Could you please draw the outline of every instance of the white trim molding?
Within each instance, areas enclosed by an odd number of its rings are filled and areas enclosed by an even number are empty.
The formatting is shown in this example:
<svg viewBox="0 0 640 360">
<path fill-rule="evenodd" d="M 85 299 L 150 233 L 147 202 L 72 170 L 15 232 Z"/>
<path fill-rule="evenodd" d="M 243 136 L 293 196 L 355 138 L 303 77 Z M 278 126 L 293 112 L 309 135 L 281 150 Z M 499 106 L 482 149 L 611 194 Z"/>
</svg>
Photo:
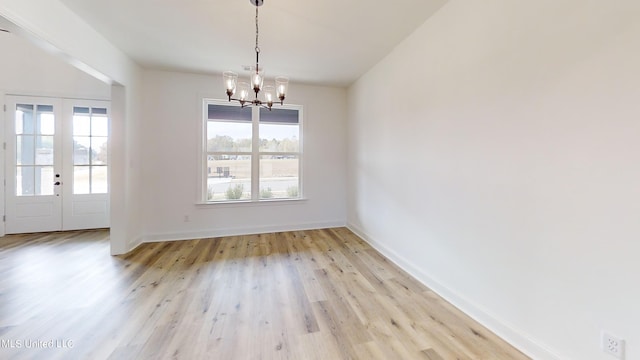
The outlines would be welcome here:
<svg viewBox="0 0 640 360">
<path fill-rule="evenodd" d="M 498 318 L 482 307 L 476 304 L 440 282 L 417 266 L 408 261 L 403 257 L 387 246 L 368 235 L 365 231 L 355 224 L 348 222 L 346 227 L 365 241 L 379 252 L 414 278 L 433 291 L 455 307 L 463 312 L 529 357 L 535 359 L 562 360 L 563 358 L 552 351 L 536 340 L 527 335 L 507 322 Z"/>
<path fill-rule="evenodd" d="M 280 225 L 233 228 L 225 228 L 201 230 L 190 232 L 184 232 L 162 233 L 150 234 L 143 237 L 143 243 L 161 242 L 168 241 L 177 241 L 228 236 L 252 235 L 257 234 L 278 232 L 308 230 L 341 227 L 347 226 L 343 220 L 335 220 L 333 221 L 299 224 Z"/>
</svg>

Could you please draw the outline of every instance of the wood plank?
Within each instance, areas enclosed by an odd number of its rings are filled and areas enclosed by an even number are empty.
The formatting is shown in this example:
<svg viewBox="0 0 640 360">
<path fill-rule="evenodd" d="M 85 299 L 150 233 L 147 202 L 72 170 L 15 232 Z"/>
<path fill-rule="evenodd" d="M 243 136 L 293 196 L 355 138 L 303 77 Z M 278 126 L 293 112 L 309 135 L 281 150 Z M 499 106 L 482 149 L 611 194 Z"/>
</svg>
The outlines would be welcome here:
<svg viewBox="0 0 640 360">
<path fill-rule="evenodd" d="M 144 359 L 166 358 L 177 359 L 429 359 L 528 359 L 524 355 L 448 303 L 400 269 L 346 228 L 336 228 L 143 244 L 126 256 L 109 256 L 109 232 L 105 230 L 42 234 L 10 235 L 0 239 L 0 334 L 3 340 L 47 340 L 73 341 L 74 347 L 48 349 L 0 348 L 0 358 L 25 359 L 39 358 Z"/>
</svg>

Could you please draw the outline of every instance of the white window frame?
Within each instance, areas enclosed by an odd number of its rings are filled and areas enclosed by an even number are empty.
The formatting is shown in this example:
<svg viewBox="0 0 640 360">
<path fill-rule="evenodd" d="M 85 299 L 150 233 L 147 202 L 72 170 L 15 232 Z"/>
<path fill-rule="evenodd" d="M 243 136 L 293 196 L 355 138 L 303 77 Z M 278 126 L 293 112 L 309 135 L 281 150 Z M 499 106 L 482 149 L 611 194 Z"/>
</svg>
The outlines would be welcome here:
<svg viewBox="0 0 640 360">
<path fill-rule="evenodd" d="M 252 204 L 272 202 L 283 202 L 304 200 L 303 171 L 303 125 L 304 121 L 303 106 L 294 104 L 274 105 L 274 109 L 286 109 L 298 111 L 298 124 L 299 148 L 297 153 L 277 153 L 280 154 L 295 154 L 298 158 L 298 197 L 294 198 L 278 198 L 260 199 L 260 157 L 263 155 L 271 155 L 276 153 L 268 152 L 261 152 L 259 146 L 260 141 L 259 130 L 260 108 L 256 107 L 252 107 L 252 139 L 251 162 L 251 199 L 243 200 L 211 201 L 207 199 L 208 171 L 207 133 L 208 111 L 208 105 L 217 105 L 239 107 L 238 103 L 232 103 L 227 100 L 223 100 L 210 98 L 202 98 L 201 133 L 201 138 L 199 150 L 200 156 L 200 162 L 199 191 L 197 203 L 203 205 L 236 204 L 248 203 Z"/>
</svg>

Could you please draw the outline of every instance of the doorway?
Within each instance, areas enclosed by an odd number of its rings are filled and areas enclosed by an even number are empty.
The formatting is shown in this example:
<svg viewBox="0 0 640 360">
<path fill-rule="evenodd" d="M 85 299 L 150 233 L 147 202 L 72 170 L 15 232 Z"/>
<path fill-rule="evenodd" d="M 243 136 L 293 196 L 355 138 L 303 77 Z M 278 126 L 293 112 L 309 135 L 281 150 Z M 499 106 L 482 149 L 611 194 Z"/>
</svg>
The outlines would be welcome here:
<svg viewBox="0 0 640 360">
<path fill-rule="evenodd" d="M 110 103 L 106 101 L 17 96 L 6 96 L 5 147 L 6 182 L 5 187 L 5 230 L 7 234 L 19 233 L 72 230 L 109 227 L 109 127 Z"/>
</svg>

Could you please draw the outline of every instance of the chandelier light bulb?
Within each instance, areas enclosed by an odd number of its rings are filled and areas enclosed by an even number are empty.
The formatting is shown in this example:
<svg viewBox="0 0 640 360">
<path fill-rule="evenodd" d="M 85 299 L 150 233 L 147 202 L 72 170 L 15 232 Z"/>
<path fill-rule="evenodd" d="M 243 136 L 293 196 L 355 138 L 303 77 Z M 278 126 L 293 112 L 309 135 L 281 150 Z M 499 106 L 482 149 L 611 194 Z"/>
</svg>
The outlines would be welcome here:
<svg viewBox="0 0 640 360">
<path fill-rule="evenodd" d="M 236 90 L 236 86 L 238 77 L 238 74 L 234 72 L 228 71 L 227 71 L 223 73 L 223 79 L 226 89 L 227 96 L 231 96 L 235 94 Z"/>
<path fill-rule="evenodd" d="M 274 90 L 274 86 L 270 85 L 268 85 L 264 87 L 264 97 L 268 107 L 271 108 L 273 104 L 273 98 Z"/>
<path fill-rule="evenodd" d="M 239 99 L 242 103 L 243 102 L 247 101 L 249 97 L 249 93 L 250 87 L 248 83 L 246 82 L 241 82 L 238 84 L 239 94 Z"/>
<path fill-rule="evenodd" d="M 283 104 L 287 91 L 289 80 L 288 78 L 280 76 L 281 77 L 276 77 L 275 81 L 276 83 L 276 95 L 279 100 L 280 100 L 281 104 Z"/>
<path fill-rule="evenodd" d="M 264 81 L 263 70 L 259 70 L 252 72 L 251 78 L 251 82 L 253 89 L 256 94 L 262 89 L 263 83 Z"/>
</svg>

